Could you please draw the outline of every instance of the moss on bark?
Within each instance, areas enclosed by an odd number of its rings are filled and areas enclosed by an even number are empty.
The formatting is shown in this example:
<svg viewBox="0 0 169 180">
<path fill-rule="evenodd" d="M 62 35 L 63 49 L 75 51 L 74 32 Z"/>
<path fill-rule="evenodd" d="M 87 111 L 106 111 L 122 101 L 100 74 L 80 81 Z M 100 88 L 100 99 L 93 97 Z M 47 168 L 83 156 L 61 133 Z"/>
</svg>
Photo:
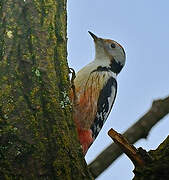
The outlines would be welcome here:
<svg viewBox="0 0 169 180">
<path fill-rule="evenodd" d="M 135 176 L 133 180 L 165 180 L 169 179 L 169 135 L 164 142 L 155 150 L 153 150 L 149 151 L 150 156 L 152 157 L 152 161 L 151 162 L 146 164 L 144 167 L 138 168 L 137 168 L 134 170 Z"/>
<path fill-rule="evenodd" d="M 70 89 L 68 77 L 67 52 L 66 46 L 67 42 L 66 35 L 66 0 L 1 0 L 0 3 L 0 179 L 80 179 L 91 179 L 84 160 L 81 149 L 77 140 L 77 136 L 74 124 L 72 118 L 72 109 L 69 97 L 69 93 Z"/>
</svg>

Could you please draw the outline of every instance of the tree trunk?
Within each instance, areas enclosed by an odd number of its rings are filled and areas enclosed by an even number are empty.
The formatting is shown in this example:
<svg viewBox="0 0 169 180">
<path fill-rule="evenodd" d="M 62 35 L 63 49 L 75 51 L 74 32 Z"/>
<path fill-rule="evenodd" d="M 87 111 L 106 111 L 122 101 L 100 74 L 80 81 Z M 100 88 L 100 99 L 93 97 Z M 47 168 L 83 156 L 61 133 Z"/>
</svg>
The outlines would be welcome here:
<svg viewBox="0 0 169 180">
<path fill-rule="evenodd" d="M 77 139 L 77 135 L 72 118 L 72 109 L 69 97 L 70 86 L 68 76 L 68 67 L 66 59 L 67 55 L 66 42 L 67 44 L 66 33 L 66 0 L 1 0 L 0 3 L 0 179 L 79 179 L 92 179 L 88 172 L 79 143 Z"/>
</svg>

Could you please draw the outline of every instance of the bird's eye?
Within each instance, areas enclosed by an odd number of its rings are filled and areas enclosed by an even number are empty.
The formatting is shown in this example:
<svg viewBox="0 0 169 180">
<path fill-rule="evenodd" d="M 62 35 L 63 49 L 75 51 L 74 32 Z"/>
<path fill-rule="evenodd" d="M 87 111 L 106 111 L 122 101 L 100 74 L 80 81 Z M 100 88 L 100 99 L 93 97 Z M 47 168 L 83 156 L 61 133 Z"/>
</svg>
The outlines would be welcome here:
<svg viewBox="0 0 169 180">
<path fill-rule="evenodd" d="M 116 46 L 113 42 L 111 45 L 111 48 L 115 48 Z"/>
</svg>

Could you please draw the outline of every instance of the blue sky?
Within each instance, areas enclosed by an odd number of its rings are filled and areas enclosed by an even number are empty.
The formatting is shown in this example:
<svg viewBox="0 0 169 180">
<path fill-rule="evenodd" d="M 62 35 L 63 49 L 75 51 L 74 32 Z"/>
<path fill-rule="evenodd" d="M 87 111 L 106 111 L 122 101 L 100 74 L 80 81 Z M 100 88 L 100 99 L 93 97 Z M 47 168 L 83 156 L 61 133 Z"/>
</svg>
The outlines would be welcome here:
<svg viewBox="0 0 169 180">
<path fill-rule="evenodd" d="M 105 148 L 113 141 L 108 137 L 107 132 L 111 127 L 122 133 L 129 127 L 150 108 L 151 104 L 154 99 L 162 98 L 169 95 L 169 23 L 168 19 L 169 15 L 169 1 L 165 0 L 161 1 L 153 0 L 148 1 L 144 0 L 137 1 L 133 0 L 128 1 L 120 0 L 116 1 L 112 0 L 74 0 L 72 1 L 68 1 L 68 60 L 69 66 L 74 68 L 77 71 L 94 59 L 94 44 L 92 39 L 87 32 L 89 30 L 101 37 L 115 40 L 123 46 L 127 55 L 126 65 L 118 77 L 118 91 L 116 100 L 114 106 L 110 115 L 98 137 L 86 155 L 86 161 L 90 162 Z M 111 179 L 120 180 L 131 180 L 133 176 L 132 171 L 134 167 L 128 158 L 124 154 L 104 172 L 97 180 L 107 180 Z M 169 129 L 169 116 L 167 116 L 151 130 L 150 134 L 147 140 L 141 140 L 135 145 L 138 147 L 142 146 L 145 150 L 154 149 L 167 137 Z"/>
</svg>

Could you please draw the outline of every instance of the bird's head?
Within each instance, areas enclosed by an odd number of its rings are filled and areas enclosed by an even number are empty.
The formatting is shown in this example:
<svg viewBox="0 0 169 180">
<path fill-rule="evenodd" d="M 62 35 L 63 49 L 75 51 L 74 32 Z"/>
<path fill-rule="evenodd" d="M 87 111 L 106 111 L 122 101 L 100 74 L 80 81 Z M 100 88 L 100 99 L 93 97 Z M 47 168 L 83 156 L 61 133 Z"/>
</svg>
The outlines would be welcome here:
<svg viewBox="0 0 169 180">
<path fill-rule="evenodd" d="M 94 41 L 95 45 L 95 60 L 97 61 L 101 61 L 109 66 L 110 66 L 111 70 L 117 74 L 119 73 L 125 64 L 126 57 L 125 52 L 123 48 L 120 44 L 113 40 L 100 38 L 96 36 L 96 35 L 89 31 L 89 33 L 92 37 Z"/>
</svg>

